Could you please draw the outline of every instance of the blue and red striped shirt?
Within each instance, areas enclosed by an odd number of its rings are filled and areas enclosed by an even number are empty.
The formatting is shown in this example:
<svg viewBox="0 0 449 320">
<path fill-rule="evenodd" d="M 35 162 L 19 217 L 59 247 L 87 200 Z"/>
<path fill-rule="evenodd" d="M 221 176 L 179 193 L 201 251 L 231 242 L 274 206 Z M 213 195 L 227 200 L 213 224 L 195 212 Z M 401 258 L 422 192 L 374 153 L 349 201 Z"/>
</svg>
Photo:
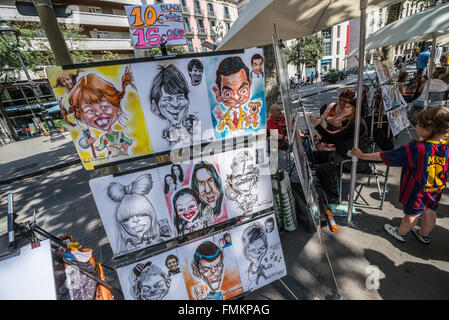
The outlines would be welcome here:
<svg viewBox="0 0 449 320">
<path fill-rule="evenodd" d="M 399 196 L 399 201 L 403 204 L 405 208 L 411 209 L 416 212 L 422 211 L 429 208 L 435 210 L 440 200 L 442 192 L 446 185 L 448 168 L 449 163 L 448 158 L 449 149 L 445 142 L 429 141 L 415 141 L 405 145 L 397 149 L 380 153 L 381 158 L 385 165 L 390 166 L 402 167 Z"/>
</svg>

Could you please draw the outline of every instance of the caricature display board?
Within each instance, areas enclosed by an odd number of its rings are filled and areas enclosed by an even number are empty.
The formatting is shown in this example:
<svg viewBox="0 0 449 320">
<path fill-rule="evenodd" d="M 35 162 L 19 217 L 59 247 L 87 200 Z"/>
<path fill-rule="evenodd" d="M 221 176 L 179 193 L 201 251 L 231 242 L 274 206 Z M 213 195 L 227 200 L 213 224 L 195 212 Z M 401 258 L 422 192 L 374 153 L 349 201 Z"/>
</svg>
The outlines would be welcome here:
<svg viewBox="0 0 449 320">
<path fill-rule="evenodd" d="M 111 175 L 90 180 L 90 187 L 105 230 L 113 251 L 115 255 L 119 256 L 169 240 L 175 236 L 173 224 L 162 200 L 164 198 L 159 175 L 157 170 L 148 170 L 116 177 Z"/>
<path fill-rule="evenodd" d="M 408 118 L 406 109 L 403 105 L 393 110 L 389 111 L 386 112 L 390 127 L 394 136 L 396 136 L 403 130 L 409 127 L 410 123 Z"/>
<path fill-rule="evenodd" d="M 142 5 L 140 6 L 130 5 L 124 7 L 128 18 L 131 37 L 133 41 L 134 48 L 138 49 L 158 47 L 162 42 L 167 46 L 182 45 L 186 45 L 186 38 L 184 30 L 184 25 L 182 13 L 182 8 L 180 4 L 165 4 Z"/>
<path fill-rule="evenodd" d="M 396 80 L 396 75 L 394 71 L 394 67 L 391 61 L 387 61 L 385 60 L 381 61 L 379 60 L 375 60 L 374 63 L 377 76 L 381 85 L 391 82 Z"/>
<path fill-rule="evenodd" d="M 231 235 L 234 251 L 237 256 L 237 263 L 244 292 L 253 291 L 286 275 L 287 272 L 280 239 L 274 215 L 267 216 L 236 227 L 231 230 Z"/>
<path fill-rule="evenodd" d="M 97 165 L 118 160 L 152 153 L 153 149 L 148 135 L 140 102 L 135 86 L 135 80 L 129 65 L 124 64 L 69 70 L 63 70 L 59 67 L 47 68 L 47 76 L 66 122 L 68 126 L 77 151 L 86 170 L 92 170 Z"/>
<path fill-rule="evenodd" d="M 237 217 L 253 214 L 272 207 L 273 199 L 267 150 L 264 140 L 251 148 L 242 148 L 178 163 L 117 176 L 111 175 L 90 180 L 90 187 L 114 254 L 120 256 L 141 249 L 221 223 Z"/>
<path fill-rule="evenodd" d="M 193 242 L 179 247 L 178 250 L 180 261 L 181 271 L 183 275 L 188 295 L 190 300 L 227 300 L 237 296 L 243 293 L 236 256 L 233 247 L 232 239 L 229 233 L 225 237 L 225 232 L 198 239 Z"/>
<path fill-rule="evenodd" d="M 189 300 L 183 276 L 180 270 L 179 263 L 178 250 L 174 249 L 158 255 L 151 258 L 140 261 L 121 268 L 117 268 L 117 273 L 124 296 L 126 300 Z"/>
<path fill-rule="evenodd" d="M 125 60 L 120 64 L 93 63 L 86 65 L 72 65 L 64 68 L 56 67 L 47 69 L 47 75 L 68 126 L 76 148 L 85 169 L 90 170 L 96 166 L 124 159 L 157 153 L 168 152 L 172 149 L 234 137 L 255 134 L 266 129 L 266 115 L 263 58 L 263 49 L 247 49 L 239 51 L 179 56 L 175 58 Z"/>
<path fill-rule="evenodd" d="M 381 88 L 382 95 L 382 99 L 385 111 L 388 111 L 402 105 L 403 106 L 407 106 L 407 104 L 404 99 L 395 83 L 391 83 L 391 84 L 382 85 Z"/>
</svg>

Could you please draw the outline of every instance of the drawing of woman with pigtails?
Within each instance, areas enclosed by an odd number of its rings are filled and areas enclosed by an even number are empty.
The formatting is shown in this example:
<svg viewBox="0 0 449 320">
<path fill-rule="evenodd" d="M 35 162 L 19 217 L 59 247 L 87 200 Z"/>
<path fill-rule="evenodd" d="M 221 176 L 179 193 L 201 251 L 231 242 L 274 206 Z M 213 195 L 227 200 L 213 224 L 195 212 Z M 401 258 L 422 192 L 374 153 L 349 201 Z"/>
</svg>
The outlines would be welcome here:
<svg viewBox="0 0 449 320">
<path fill-rule="evenodd" d="M 71 90 L 69 96 L 69 106 L 68 110 L 61 108 L 62 114 L 66 123 L 73 127 L 77 125 L 68 119 L 68 114 L 73 113 L 75 118 L 79 124 L 83 124 L 88 127 L 83 129 L 83 134 L 78 143 L 81 149 L 91 149 L 93 158 L 97 158 L 96 152 L 99 151 L 107 150 L 107 157 L 114 157 L 128 155 L 128 148 L 133 142 L 131 138 L 127 137 L 125 133 L 121 131 L 114 131 L 112 127 L 118 122 L 126 129 L 125 122 L 127 118 L 121 106 L 121 102 L 125 94 L 126 86 L 133 86 L 133 79 L 129 65 L 122 76 L 121 81 L 122 86 L 121 91 L 117 90 L 114 85 L 96 74 L 92 73 L 82 77 Z M 91 127 L 103 132 L 95 146 L 97 140 L 90 132 Z"/>
<path fill-rule="evenodd" d="M 116 218 L 120 234 L 118 243 L 117 252 L 127 252 L 162 242 L 159 232 L 156 212 L 150 201 L 144 196 L 151 191 L 153 184 L 152 177 L 149 173 L 140 176 L 130 184 L 125 186 L 116 182 L 112 182 L 107 189 L 107 194 L 113 201 L 118 203 L 116 210 Z"/>
</svg>

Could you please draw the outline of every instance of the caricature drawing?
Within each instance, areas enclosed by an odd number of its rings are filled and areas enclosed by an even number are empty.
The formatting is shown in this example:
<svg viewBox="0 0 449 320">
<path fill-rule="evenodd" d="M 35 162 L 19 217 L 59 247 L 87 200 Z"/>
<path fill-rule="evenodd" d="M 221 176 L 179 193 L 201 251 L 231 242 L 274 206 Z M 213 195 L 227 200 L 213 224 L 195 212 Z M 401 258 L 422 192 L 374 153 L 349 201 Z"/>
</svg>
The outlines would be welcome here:
<svg viewBox="0 0 449 320">
<path fill-rule="evenodd" d="M 207 286 L 208 291 L 204 290 L 204 288 L 201 284 L 194 287 L 194 295 L 197 300 L 223 300 L 225 292 L 220 290 L 222 284 L 224 271 L 223 255 L 223 251 L 211 241 L 207 241 L 200 244 L 197 248 L 193 257 L 191 264 L 193 275 L 202 281 Z"/>
<path fill-rule="evenodd" d="M 182 184 L 184 181 L 184 173 L 182 167 L 178 164 L 173 164 L 171 168 L 171 173 L 172 175 L 175 179 L 175 183 L 178 185 L 182 185 Z"/>
<path fill-rule="evenodd" d="M 140 263 L 136 265 L 130 275 L 131 291 L 134 298 L 138 300 L 162 300 L 168 293 L 170 288 L 171 280 L 169 276 L 163 272 L 160 268 L 149 261 L 144 264 Z"/>
<path fill-rule="evenodd" d="M 149 193 L 153 185 L 151 174 L 146 174 L 140 176 L 127 186 L 124 186 L 119 183 L 113 182 L 108 186 L 107 194 L 113 201 L 118 203 L 116 210 L 116 219 L 120 233 L 117 252 L 125 252 L 133 250 L 143 246 L 149 246 L 161 242 L 156 213 L 152 205 L 145 195 Z"/>
<path fill-rule="evenodd" d="M 244 230 L 242 237 L 242 241 L 244 250 L 244 254 L 246 258 L 250 263 L 247 272 L 247 276 L 250 283 L 250 289 L 259 284 L 260 277 L 262 277 L 266 280 L 268 278 L 265 270 L 272 268 L 272 264 L 264 265 L 262 261 L 267 253 L 269 246 L 266 234 L 265 233 L 264 228 L 259 222 L 255 222 Z"/>
<path fill-rule="evenodd" d="M 175 178 L 172 174 L 167 174 L 164 178 L 164 193 L 171 193 L 177 190 L 177 184 Z"/>
<path fill-rule="evenodd" d="M 171 237 L 172 233 L 169 223 L 167 219 L 162 219 L 158 221 L 159 228 L 159 232 L 161 237 Z"/>
<path fill-rule="evenodd" d="M 226 127 L 231 131 L 245 129 L 247 118 L 247 112 L 244 108 L 250 97 L 251 76 L 249 69 L 239 56 L 225 58 L 220 64 L 216 72 L 216 85 L 211 89 L 214 91 L 217 102 L 222 103 L 227 109 L 224 114 L 221 106 L 217 106 L 213 112 L 218 121 L 217 131 L 222 132 Z"/>
<path fill-rule="evenodd" d="M 203 74 L 203 69 L 204 69 L 203 65 L 201 61 L 197 59 L 193 59 L 191 60 L 190 60 L 187 67 L 188 69 L 188 73 L 190 77 L 192 86 L 197 86 L 201 83 Z"/>
<path fill-rule="evenodd" d="M 72 127 L 77 126 L 68 119 L 68 113 L 73 113 L 78 124 L 83 123 L 87 128 L 83 128 L 83 134 L 78 143 L 81 149 L 92 149 L 92 155 L 96 158 L 96 151 L 102 151 L 106 148 L 108 157 L 115 157 L 124 155 L 128 155 L 128 148 L 134 142 L 121 131 L 114 131 L 112 127 L 118 122 L 125 128 L 126 116 L 120 105 L 125 94 L 126 86 L 133 86 L 133 78 L 129 66 L 126 68 L 121 80 L 122 86 L 121 91 L 117 90 L 114 85 L 97 75 L 92 73 L 82 77 L 71 90 L 69 96 L 69 110 L 61 109 L 64 120 Z M 97 140 L 90 132 L 90 128 L 94 128 L 103 132 L 97 145 L 94 145 Z"/>
<path fill-rule="evenodd" d="M 269 218 L 265 221 L 265 230 L 267 234 L 272 232 L 274 229 L 274 227 L 275 223 L 274 218 L 271 217 Z"/>
<path fill-rule="evenodd" d="M 170 276 L 175 275 L 180 273 L 179 262 L 178 257 L 174 255 L 170 254 L 172 255 L 168 255 L 166 259 L 165 264 L 168 270 L 168 275 Z"/>
<path fill-rule="evenodd" d="M 227 175 L 227 181 L 226 179 L 227 187 L 225 193 L 228 199 L 237 202 L 238 206 L 242 210 L 243 214 L 251 212 L 258 199 L 257 194 L 251 194 L 259 179 L 259 169 L 254 166 L 253 161 L 253 157 L 246 151 L 240 151 L 233 160 L 231 166 L 231 174 Z"/>
<path fill-rule="evenodd" d="M 198 196 L 201 203 L 201 212 L 203 221 L 207 221 L 207 226 L 213 225 L 215 223 L 215 219 L 221 215 L 221 207 L 223 199 L 223 193 L 221 180 L 214 166 L 208 162 L 202 161 L 195 165 L 193 170 L 191 186 L 193 190 Z"/>
<path fill-rule="evenodd" d="M 252 70 L 250 74 L 252 79 L 262 77 L 264 76 L 263 69 L 263 57 L 259 54 L 257 53 L 253 55 L 251 59 L 251 64 Z"/>
<path fill-rule="evenodd" d="M 199 119 L 192 114 L 188 114 L 190 101 L 189 98 L 189 90 L 187 82 L 184 76 L 175 65 L 171 64 L 167 66 L 159 66 L 159 71 L 155 77 L 150 92 L 151 111 L 162 119 L 168 121 L 168 127 L 163 130 L 162 134 L 162 138 L 167 140 L 171 144 L 181 141 L 190 140 L 196 126 L 199 125 Z"/>
<path fill-rule="evenodd" d="M 208 221 L 204 221 L 201 213 L 200 206 L 200 200 L 197 194 L 192 189 L 188 188 L 184 188 L 176 193 L 173 198 L 174 218 L 174 224 L 177 230 L 178 235 L 182 235 L 199 230 L 203 229 L 208 225 Z"/>
</svg>

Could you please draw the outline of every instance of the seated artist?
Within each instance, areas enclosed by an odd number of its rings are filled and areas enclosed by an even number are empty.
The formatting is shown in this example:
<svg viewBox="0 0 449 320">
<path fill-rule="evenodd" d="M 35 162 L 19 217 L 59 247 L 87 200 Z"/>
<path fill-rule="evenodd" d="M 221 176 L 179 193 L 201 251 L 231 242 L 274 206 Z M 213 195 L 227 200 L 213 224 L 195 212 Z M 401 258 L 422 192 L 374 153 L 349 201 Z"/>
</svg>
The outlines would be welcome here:
<svg viewBox="0 0 449 320">
<path fill-rule="evenodd" d="M 274 104 L 270 106 L 270 116 L 267 122 L 267 126 L 268 134 L 270 134 L 271 130 L 277 130 L 278 136 L 278 148 L 282 150 L 288 150 L 288 138 L 287 134 L 285 117 L 282 112 L 282 108 L 278 104 Z"/>
<path fill-rule="evenodd" d="M 322 141 L 335 145 L 335 151 L 317 151 L 313 152 L 313 160 L 316 166 L 316 174 L 327 196 L 330 203 L 336 203 L 338 199 L 338 182 L 339 168 L 341 161 L 349 159 L 347 153 L 352 148 L 354 140 L 355 114 L 355 107 L 351 104 L 347 103 L 339 116 L 334 116 L 331 120 L 332 130 L 329 130 L 327 122 L 323 119 L 319 119 L 315 116 L 310 116 L 310 120 L 321 137 Z M 367 151 L 369 143 L 369 132 L 365 122 L 362 117 L 360 120 L 359 143 L 359 148 Z M 358 172 L 367 172 L 369 168 L 366 163 L 359 163 L 357 168 Z M 351 165 L 348 163 L 345 169 L 350 169 Z"/>
</svg>

